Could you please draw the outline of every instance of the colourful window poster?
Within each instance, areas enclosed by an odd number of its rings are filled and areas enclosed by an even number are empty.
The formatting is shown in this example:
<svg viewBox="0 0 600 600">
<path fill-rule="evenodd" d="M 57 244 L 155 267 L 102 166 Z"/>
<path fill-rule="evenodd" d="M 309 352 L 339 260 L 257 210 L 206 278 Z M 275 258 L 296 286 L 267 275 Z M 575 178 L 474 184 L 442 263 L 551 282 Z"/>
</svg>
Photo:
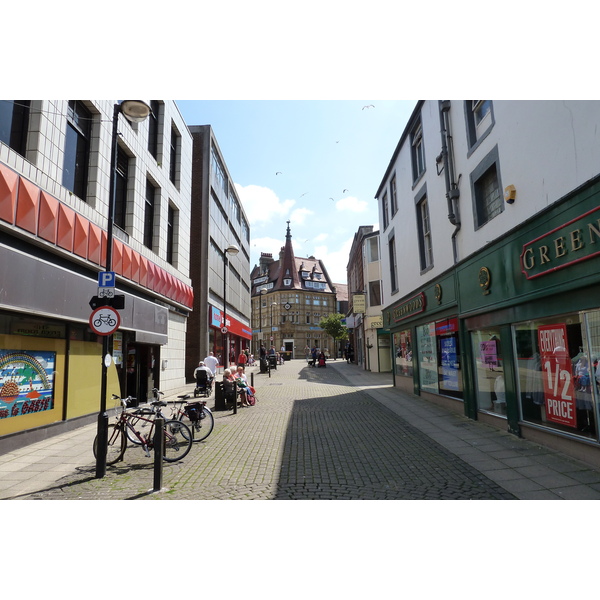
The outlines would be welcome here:
<svg viewBox="0 0 600 600">
<path fill-rule="evenodd" d="M 576 428 L 575 398 L 571 362 L 567 350 L 568 346 L 566 324 L 554 324 L 556 325 L 540 326 L 538 330 L 538 341 L 540 350 L 546 413 L 546 418 L 550 421 Z"/>
<path fill-rule="evenodd" d="M 496 342 L 495 340 L 490 340 L 488 341 L 480 342 L 479 346 L 480 348 L 481 362 L 485 365 L 491 369 L 498 366 L 498 358 Z"/>
<path fill-rule="evenodd" d="M 18 416 L 52 409 L 54 405 L 54 376 L 56 356 L 56 352 L 38 351 L 8 350 L 0 350 L 0 419 Z"/>
<path fill-rule="evenodd" d="M 458 369 L 456 343 L 456 337 L 440 337 L 441 359 L 442 375 L 441 388 L 448 390 L 458 390 Z"/>
</svg>

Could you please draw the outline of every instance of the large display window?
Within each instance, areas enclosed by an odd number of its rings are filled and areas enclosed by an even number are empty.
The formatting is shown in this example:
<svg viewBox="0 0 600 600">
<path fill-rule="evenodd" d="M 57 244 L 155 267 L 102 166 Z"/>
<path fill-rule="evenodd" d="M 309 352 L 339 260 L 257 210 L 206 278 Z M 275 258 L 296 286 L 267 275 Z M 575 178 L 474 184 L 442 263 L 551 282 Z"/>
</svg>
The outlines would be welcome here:
<svg viewBox="0 0 600 600">
<path fill-rule="evenodd" d="M 396 367 L 396 374 L 408 377 L 413 377 L 413 358 L 412 335 L 411 329 L 399 332 L 394 334 L 395 361 Z"/>
<path fill-rule="evenodd" d="M 460 358 L 460 352 L 458 334 L 458 319 L 452 318 L 417 326 L 416 331 L 416 336 L 419 366 L 419 384 L 422 391 L 454 397 L 459 399 L 463 399 L 463 385 Z"/>
<path fill-rule="evenodd" d="M 598 390 L 595 382 L 600 354 L 600 310 L 588 313 L 575 313 L 548 319 L 517 324 L 513 325 L 518 375 L 518 380 L 521 415 L 524 421 L 539 424 L 571 434 L 597 439 L 597 404 Z"/>
<path fill-rule="evenodd" d="M 489 412 L 500 415 L 506 415 L 505 383 L 504 376 L 504 362 L 500 340 L 500 331 L 495 328 L 487 328 L 482 330 L 472 331 L 471 336 L 472 354 L 474 358 L 475 386 L 478 410 Z"/>
</svg>

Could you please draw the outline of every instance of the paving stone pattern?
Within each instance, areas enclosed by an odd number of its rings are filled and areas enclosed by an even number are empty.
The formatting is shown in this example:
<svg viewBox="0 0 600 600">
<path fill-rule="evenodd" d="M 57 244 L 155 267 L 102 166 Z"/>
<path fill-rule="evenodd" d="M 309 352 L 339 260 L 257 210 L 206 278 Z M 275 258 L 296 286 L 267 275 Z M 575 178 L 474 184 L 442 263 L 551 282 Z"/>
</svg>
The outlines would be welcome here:
<svg viewBox="0 0 600 600">
<path fill-rule="evenodd" d="M 272 372 L 271 377 L 254 372 L 258 401 L 255 407 L 239 409 L 237 416 L 229 412 L 215 412 L 215 430 L 204 442 L 196 443 L 186 458 L 176 463 L 164 464 L 162 490 L 153 494 L 153 458 L 146 458 L 140 447 L 128 446 L 124 461 L 107 469 L 106 477 L 96 480 L 94 460 L 90 450 L 89 462 L 78 467 L 77 472 L 62 478 L 53 485 L 32 495 L 34 499 L 298 499 L 412 499 L 512 499 L 513 495 L 361 390 L 348 384 L 342 363 L 326 369 L 308 368 L 303 361 L 293 361 Z"/>
</svg>

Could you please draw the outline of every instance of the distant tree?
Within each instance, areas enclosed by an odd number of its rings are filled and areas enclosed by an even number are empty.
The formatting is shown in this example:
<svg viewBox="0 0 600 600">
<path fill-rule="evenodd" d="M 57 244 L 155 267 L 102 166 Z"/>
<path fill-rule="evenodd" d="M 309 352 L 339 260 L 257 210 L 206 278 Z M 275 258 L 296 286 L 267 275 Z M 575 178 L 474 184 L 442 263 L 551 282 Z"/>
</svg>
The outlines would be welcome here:
<svg viewBox="0 0 600 600">
<path fill-rule="evenodd" d="M 337 340 L 344 340 L 348 339 L 349 335 L 347 327 L 342 323 L 342 319 L 344 319 L 344 315 L 339 313 L 334 313 L 322 319 L 319 323 L 319 327 L 334 339 L 333 357 L 337 357 Z"/>
</svg>

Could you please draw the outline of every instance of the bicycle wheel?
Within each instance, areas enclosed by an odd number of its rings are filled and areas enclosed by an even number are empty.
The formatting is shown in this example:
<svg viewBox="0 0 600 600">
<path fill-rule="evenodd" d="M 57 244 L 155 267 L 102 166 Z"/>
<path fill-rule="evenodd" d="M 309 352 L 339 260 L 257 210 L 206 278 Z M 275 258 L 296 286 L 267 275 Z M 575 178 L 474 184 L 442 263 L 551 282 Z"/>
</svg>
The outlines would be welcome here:
<svg viewBox="0 0 600 600">
<path fill-rule="evenodd" d="M 126 446 L 126 440 L 121 427 L 111 423 L 108 427 L 107 456 L 106 457 L 106 465 L 112 465 L 121 460 L 125 452 Z M 93 453 L 95 458 L 97 458 L 97 454 L 98 436 L 96 436 L 93 443 Z"/>
<path fill-rule="evenodd" d="M 189 427 L 180 421 L 174 420 L 165 421 L 164 446 L 164 454 L 163 459 L 167 462 L 174 462 L 183 459 L 189 452 L 192 446 L 192 434 Z"/>
<path fill-rule="evenodd" d="M 204 407 L 201 413 L 201 419 L 190 425 L 194 442 L 198 442 L 207 438 L 213 430 L 214 426 L 214 417 L 211 411 L 205 407 Z"/>
<path fill-rule="evenodd" d="M 138 431 L 145 438 L 147 438 L 151 427 L 152 423 L 149 421 L 139 417 L 134 414 L 134 416 L 128 418 L 128 422 L 133 426 L 134 430 Z M 125 430 L 127 438 L 129 441 L 138 446 L 142 444 L 142 442 L 134 433 L 129 427 L 126 427 Z M 146 413 L 146 419 L 153 413 Z"/>
</svg>

